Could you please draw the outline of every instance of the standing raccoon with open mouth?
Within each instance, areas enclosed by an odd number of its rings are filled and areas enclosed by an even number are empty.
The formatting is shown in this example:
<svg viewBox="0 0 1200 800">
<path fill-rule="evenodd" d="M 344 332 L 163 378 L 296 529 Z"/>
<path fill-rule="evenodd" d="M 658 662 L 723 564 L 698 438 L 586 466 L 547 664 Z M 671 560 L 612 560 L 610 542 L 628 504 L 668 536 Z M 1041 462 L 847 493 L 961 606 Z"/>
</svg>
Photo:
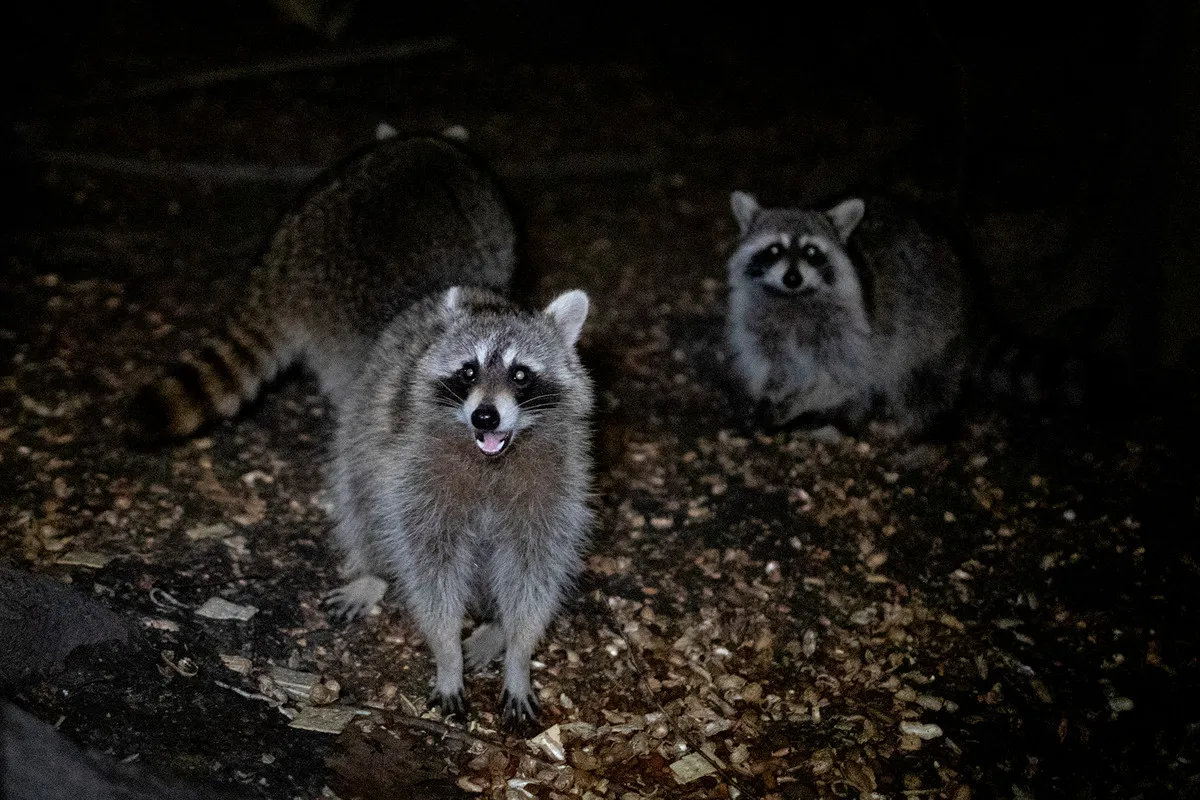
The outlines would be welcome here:
<svg viewBox="0 0 1200 800">
<path fill-rule="evenodd" d="M 513 730 L 529 730 L 539 713 L 529 677 L 531 655 L 579 566 L 589 527 L 591 384 L 574 350 L 590 306 L 582 291 L 566 292 L 540 313 L 522 312 L 505 298 L 514 273 L 514 227 L 497 186 L 475 160 L 449 141 L 392 137 L 331 168 L 281 220 L 223 334 L 141 389 L 131 416 L 133 438 L 146 444 L 187 437 L 222 417 L 232 417 L 280 371 L 298 361 L 314 373 L 337 416 L 332 482 L 335 496 L 336 537 L 354 581 L 329 596 L 335 610 L 350 618 L 368 611 L 394 582 L 433 651 L 438 669 L 431 702 L 449 714 L 464 715 L 462 624 L 468 610 L 486 621 L 465 644 L 468 664 L 482 666 L 505 655 L 504 723 Z"/>
<path fill-rule="evenodd" d="M 500 712 L 510 730 L 530 731 L 540 712 L 529 676 L 531 655 L 577 572 L 593 516 L 587 504 L 590 484 L 589 419 L 593 402 L 592 387 L 574 349 L 588 312 L 588 296 L 579 290 L 560 295 L 540 313 L 522 312 L 491 291 L 453 288 L 406 311 L 383 332 L 338 426 L 333 479 L 339 513 L 335 536 L 346 554 L 346 570 L 357 577 L 330 598 L 341 613 L 356 617 L 384 597 L 390 578 L 411 610 L 434 655 L 438 672 L 431 701 L 447 714 L 466 716 L 462 667 L 482 667 L 503 655 L 505 680 Z M 460 637 L 465 612 L 483 621 L 463 645 Z"/>
</svg>

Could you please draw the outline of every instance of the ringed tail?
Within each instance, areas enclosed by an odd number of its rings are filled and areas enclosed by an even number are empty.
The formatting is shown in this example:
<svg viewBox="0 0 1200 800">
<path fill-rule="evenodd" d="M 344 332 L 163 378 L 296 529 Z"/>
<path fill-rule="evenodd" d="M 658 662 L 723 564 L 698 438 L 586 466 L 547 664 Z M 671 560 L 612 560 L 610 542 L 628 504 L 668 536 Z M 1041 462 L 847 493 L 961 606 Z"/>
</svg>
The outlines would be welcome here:
<svg viewBox="0 0 1200 800">
<path fill-rule="evenodd" d="M 254 399 L 263 387 L 294 359 L 285 354 L 284 337 L 274 326 L 243 319 L 228 324 L 222 337 L 208 341 L 196 354 L 186 353 L 160 378 L 142 386 L 133 399 L 130 410 L 130 432 L 134 445 L 149 446 L 187 438 L 220 419 L 234 417 L 244 404 Z"/>
<path fill-rule="evenodd" d="M 971 377 L 975 388 L 993 398 L 1025 407 L 1053 411 L 1079 410 L 1095 399 L 1098 377 L 1096 365 L 1085 354 L 1075 353 L 1063 346 L 1036 339 L 1025 340 L 996 336 L 989 342 Z"/>
</svg>

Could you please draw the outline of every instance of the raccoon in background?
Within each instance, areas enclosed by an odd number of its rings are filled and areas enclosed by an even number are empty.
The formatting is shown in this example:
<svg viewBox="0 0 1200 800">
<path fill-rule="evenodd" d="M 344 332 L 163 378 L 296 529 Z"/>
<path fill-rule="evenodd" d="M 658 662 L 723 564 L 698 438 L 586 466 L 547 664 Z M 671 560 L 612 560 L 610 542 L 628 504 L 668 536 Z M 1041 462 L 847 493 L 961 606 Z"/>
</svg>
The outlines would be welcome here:
<svg viewBox="0 0 1200 800">
<path fill-rule="evenodd" d="M 854 427 L 875 409 L 892 418 L 904 432 L 920 433 L 954 407 L 968 371 L 968 291 L 958 255 L 948 241 L 927 231 L 888 200 L 849 198 L 827 209 L 762 208 L 753 196 L 737 190 L 730 202 L 742 236 L 728 262 L 729 300 L 726 337 L 736 376 L 756 407 L 756 417 L 769 426 L 785 425 L 802 417 Z"/>
<path fill-rule="evenodd" d="M 585 293 L 567 292 L 538 314 L 522 312 L 505 299 L 513 273 L 515 238 L 511 218 L 494 182 L 459 148 L 443 140 L 389 138 L 332 169 L 280 223 L 250 281 L 246 297 L 220 337 L 139 392 L 133 416 L 139 441 L 185 438 L 219 417 L 230 417 L 282 368 L 299 361 L 314 373 L 337 415 L 334 457 L 335 537 L 353 581 L 329 597 L 336 611 L 350 618 L 366 612 L 394 584 L 436 656 L 437 674 L 431 701 L 448 714 L 464 715 L 462 617 L 468 609 L 490 619 L 468 641 L 468 662 L 481 666 L 504 654 L 503 720 L 513 730 L 531 728 L 539 709 L 529 681 L 529 660 L 579 564 L 589 525 L 591 387 L 573 348 L 589 311 Z"/>
</svg>

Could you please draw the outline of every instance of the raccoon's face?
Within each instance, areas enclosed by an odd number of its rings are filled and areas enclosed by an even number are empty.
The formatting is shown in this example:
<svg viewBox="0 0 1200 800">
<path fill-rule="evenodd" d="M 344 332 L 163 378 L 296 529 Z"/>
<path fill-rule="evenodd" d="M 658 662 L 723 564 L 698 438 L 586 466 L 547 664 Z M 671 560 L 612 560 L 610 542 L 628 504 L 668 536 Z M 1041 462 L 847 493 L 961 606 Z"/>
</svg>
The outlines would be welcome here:
<svg viewBox="0 0 1200 800">
<path fill-rule="evenodd" d="M 752 196 L 743 192 L 733 192 L 731 206 L 741 232 L 741 239 L 729 263 L 729 282 L 735 288 L 756 287 L 769 297 L 785 299 L 802 298 L 834 298 L 852 302 L 858 295 L 859 286 L 854 267 L 844 245 L 862 217 L 865 209 L 862 199 L 851 198 L 826 211 L 785 208 L 761 208 Z"/>
<path fill-rule="evenodd" d="M 470 436 L 483 456 L 496 459 L 507 453 L 523 432 L 542 423 L 568 401 L 579 365 L 574 350 L 588 312 L 588 295 L 578 290 L 559 295 L 542 313 L 528 314 L 502 304 L 473 302 L 466 290 L 450 289 L 443 305 L 450 324 L 446 333 L 432 349 L 427 360 L 435 403 L 447 412 L 445 422 L 462 424 L 464 436 Z"/>
</svg>

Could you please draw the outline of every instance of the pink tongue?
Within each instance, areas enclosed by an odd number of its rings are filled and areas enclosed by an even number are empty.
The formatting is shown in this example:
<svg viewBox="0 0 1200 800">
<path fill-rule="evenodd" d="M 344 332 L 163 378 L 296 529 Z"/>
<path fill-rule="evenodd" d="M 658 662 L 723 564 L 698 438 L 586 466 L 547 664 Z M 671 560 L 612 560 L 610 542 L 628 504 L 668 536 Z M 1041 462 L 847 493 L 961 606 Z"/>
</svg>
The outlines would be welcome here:
<svg viewBox="0 0 1200 800">
<path fill-rule="evenodd" d="M 493 432 L 485 432 L 481 441 L 481 449 L 487 454 L 496 454 L 501 450 L 505 442 L 505 435 Z"/>
</svg>

